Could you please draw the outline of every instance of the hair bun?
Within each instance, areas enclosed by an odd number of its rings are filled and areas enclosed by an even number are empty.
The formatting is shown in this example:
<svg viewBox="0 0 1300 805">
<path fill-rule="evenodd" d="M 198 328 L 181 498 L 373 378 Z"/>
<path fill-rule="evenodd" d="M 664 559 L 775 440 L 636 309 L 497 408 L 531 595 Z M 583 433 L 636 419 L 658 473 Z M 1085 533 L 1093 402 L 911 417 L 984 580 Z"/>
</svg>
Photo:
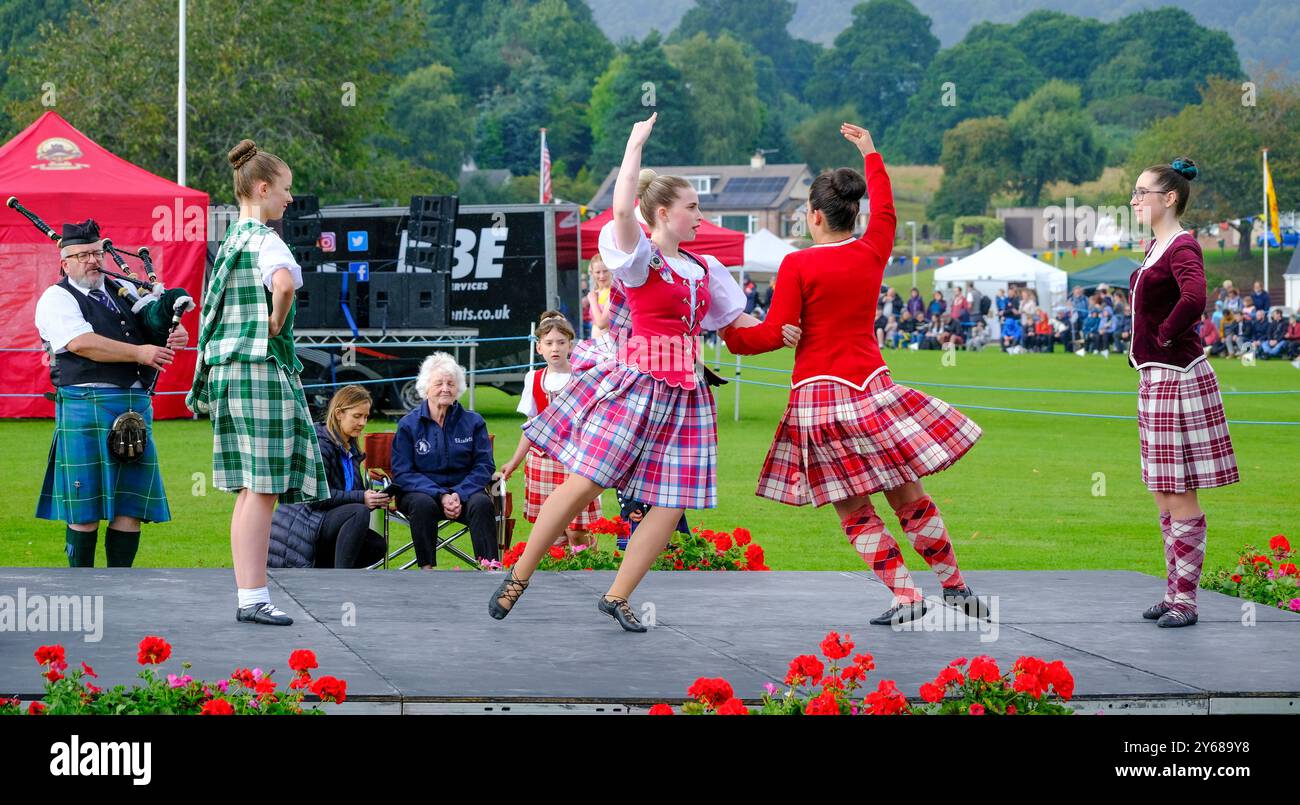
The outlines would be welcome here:
<svg viewBox="0 0 1300 805">
<path fill-rule="evenodd" d="M 258 149 L 255 143 L 249 139 L 244 139 L 228 153 L 228 159 L 233 168 L 238 170 L 258 153 Z"/>
<path fill-rule="evenodd" d="M 836 194 L 847 202 L 852 203 L 858 202 L 866 193 L 866 183 L 864 178 L 855 170 L 848 168 L 838 168 L 832 172 L 831 177 L 832 187 Z"/>
<path fill-rule="evenodd" d="M 1174 160 L 1171 164 L 1172 169 L 1177 172 L 1190 182 L 1199 176 L 1199 170 L 1195 164 L 1191 159 L 1181 157 Z"/>
<path fill-rule="evenodd" d="M 640 172 L 638 178 L 638 196 L 642 195 L 658 176 L 657 172 L 649 168 L 643 168 Z"/>
</svg>

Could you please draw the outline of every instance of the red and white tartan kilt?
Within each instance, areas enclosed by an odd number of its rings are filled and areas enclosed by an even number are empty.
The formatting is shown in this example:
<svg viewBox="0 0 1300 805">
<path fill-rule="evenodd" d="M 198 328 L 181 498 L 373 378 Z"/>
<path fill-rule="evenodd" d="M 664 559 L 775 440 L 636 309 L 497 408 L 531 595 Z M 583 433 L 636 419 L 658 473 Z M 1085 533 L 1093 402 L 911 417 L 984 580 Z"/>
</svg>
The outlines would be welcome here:
<svg viewBox="0 0 1300 805">
<path fill-rule="evenodd" d="M 912 388 L 893 383 L 888 371 L 882 371 L 870 380 L 863 391 L 835 381 L 816 381 L 794 388 L 757 483 L 756 495 L 792 505 L 821 505 L 894 488 L 950 467 L 973 446 L 983 433 L 975 423 L 947 403 Z"/>
<path fill-rule="evenodd" d="M 531 523 L 535 522 L 544 502 L 569 475 L 562 464 L 544 455 L 539 455 L 531 449 L 527 452 L 524 466 L 525 474 L 525 494 L 526 500 L 524 518 Z M 571 530 L 587 530 L 591 524 L 602 517 L 601 499 L 597 497 L 581 512 L 575 518 L 567 527 Z"/>
<path fill-rule="evenodd" d="M 575 372 L 568 385 L 554 397 L 545 411 L 525 423 L 524 434 L 537 448 L 560 462 L 569 473 L 581 475 L 606 489 L 613 488 L 638 501 L 669 508 L 715 508 L 717 504 L 716 479 L 716 404 L 707 383 L 698 383 L 693 390 L 676 387 L 609 358 L 587 371 Z"/>
<path fill-rule="evenodd" d="M 1202 360 L 1185 372 L 1162 367 L 1140 368 L 1138 395 L 1138 423 L 1143 483 L 1153 492 L 1182 493 L 1192 489 L 1225 486 L 1239 481 L 1238 469 L 1228 429 L 1217 378 L 1208 360 Z"/>
</svg>

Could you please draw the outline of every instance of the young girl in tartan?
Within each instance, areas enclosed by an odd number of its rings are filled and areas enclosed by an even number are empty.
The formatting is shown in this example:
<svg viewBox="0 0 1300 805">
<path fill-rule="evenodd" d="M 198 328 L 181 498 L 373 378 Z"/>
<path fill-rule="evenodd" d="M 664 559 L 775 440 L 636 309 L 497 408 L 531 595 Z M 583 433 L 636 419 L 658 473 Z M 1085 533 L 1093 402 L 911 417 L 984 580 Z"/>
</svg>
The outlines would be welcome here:
<svg viewBox="0 0 1300 805">
<path fill-rule="evenodd" d="M 807 221 L 815 246 L 785 257 L 779 271 L 780 282 L 764 323 L 754 328 L 734 328 L 722 334 L 733 354 L 756 354 L 780 347 L 782 324 L 801 323 L 804 332 L 795 357 L 791 397 L 759 478 L 757 495 L 796 506 L 833 504 L 849 542 L 894 594 L 891 607 L 870 623 L 895 626 L 923 616 L 928 606 L 906 567 L 899 547 L 868 497 L 882 490 L 907 538 L 939 577 L 945 601 L 981 618 L 986 612 L 961 575 L 951 540 L 937 506 L 924 490 L 919 478 L 947 469 L 972 447 L 982 432 L 972 421 L 941 400 L 892 382 L 873 332 L 873 309 L 895 238 L 896 220 L 889 177 L 867 130 L 845 123 L 840 131 L 863 155 L 865 177 L 846 167 L 820 175 L 811 185 Z M 863 237 L 852 236 L 864 190 L 870 197 L 870 222 Z"/>
<path fill-rule="evenodd" d="M 699 333 L 703 330 L 758 323 L 743 313 L 745 299 L 734 279 L 714 257 L 696 257 L 679 249 L 679 244 L 692 240 L 702 219 L 696 191 L 683 179 L 640 170 L 641 152 L 658 115 L 634 125 L 614 188 L 614 219 L 602 229 L 599 240 L 603 260 L 626 295 L 631 321 L 613 356 L 576 375 L 545 411 L 524 425 L 525 438 L 564 465 L 570 475 L 543 504 L 524 553 L 491 598 L 488 611 L 496 619 L 507 617 L 554 538 L 604 489 L 613 487 L 652 505 L 622 561 L 615 580 L 597 606 L 628 631 L 645 632 L 627 599 L 665 546 L 684 509 L 716 507 L 716 409 L 710 389 L 696 378 Z M 633 213 L 637 200 L 652 236 L 647 238 Z"/>
<path fill-rule="evenodd" d="M 547 362 L 542 368 L 531 370 L 526 374 L 518 412 L 530 418 L 537 416 L 548 408 L 553 398 L 568 384 L 573 373 L 570 357 L 576 335 L 570 323 L 557 310 L 543 312 L 534 333 L 537 353 Z M 516 451 L 500 470 L 507 480 L 523 461 L 525 469 L 525 520 L 534 524 L 544 502 L 568 477 L 564 465 L 540 451 L 522 434 Z M 600 498 L 596 497 L 569 523 L 565 533 L 557 539 L 557 544 L 566 541 L 575 546 L 593 546 L 595 537 L 587 533 L 590 525 L 602 516 Z"/>
<path fill-rule="evenodd" d="M 1162 627 L 1184 627 L 1197 623 L 1196 596 L 1205 553 L 1206 517 L 1199 505 L 1196 489 L 1233 484 L 1240 480 L 1217 381 L 1195 329 L 1206 305 L 1206 284 L 1201 246 L 1179 223 L 1198 169 L 1190 159 L 1175 159 L 1172 164 L 1151 166 L 1138 177 L 1131 201 L 1136 220 L 1150 225 L 1154 237 L 1143 264 L 1130 276 L 1130 298 L 1133 320 L 1128 362 L 1139 371 L 1138 398 L 1138 424 L 1143 481 L 1156 498 L 1165 550 L 1167 585 L 1164 597 L 1142 614 Z"/>
<path fill-rule="evenodd" d="M 195 380 L 185 403 L 196 413 L 209 413 L 214 434 L 213 483 L 216 488 L 238 493 L 231 520 L 231 544 L 238 594 L 237 621 L 289 626 L 293 620 L 270 602 L 266 573 L 271 520 L 276 501 L 296 503 L 328 499 L 329 491 L 314 430 L 299 377 L 302 367 L 295 353 L 293 338 L 294 290 L 302 285 L 301 272 L 286 245 L 265 222 L 280 219 L 290 202 L 291 171 L 283 161 L 245 139 L 229 153 L 241 218 L 229 228 L 215 259 L 202 310 Z"/>
</svg>

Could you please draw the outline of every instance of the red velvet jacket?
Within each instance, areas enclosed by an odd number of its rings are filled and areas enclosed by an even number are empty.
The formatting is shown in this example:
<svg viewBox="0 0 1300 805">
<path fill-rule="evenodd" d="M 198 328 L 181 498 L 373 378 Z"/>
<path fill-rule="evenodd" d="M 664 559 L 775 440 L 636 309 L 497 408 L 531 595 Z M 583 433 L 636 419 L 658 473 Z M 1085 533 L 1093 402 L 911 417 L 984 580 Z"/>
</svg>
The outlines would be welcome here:
<svg viewBox="0 0 1300 805">
<path fill-rule="evenodd" d="M 1198 242 L 1188 233 L 1181 233 L 1174 238 L 1160 258 L 1146 268 L 1139 267 L 1130 277 L 1131 304 L 1133 315 L 1130 364 L 1139 369 L 1149 366 L 1158 366 L 1183 370 L 1206 357 L 1196 327 L 1206 307 L 1206 284 L 1202 251 Z"/>
</svg>

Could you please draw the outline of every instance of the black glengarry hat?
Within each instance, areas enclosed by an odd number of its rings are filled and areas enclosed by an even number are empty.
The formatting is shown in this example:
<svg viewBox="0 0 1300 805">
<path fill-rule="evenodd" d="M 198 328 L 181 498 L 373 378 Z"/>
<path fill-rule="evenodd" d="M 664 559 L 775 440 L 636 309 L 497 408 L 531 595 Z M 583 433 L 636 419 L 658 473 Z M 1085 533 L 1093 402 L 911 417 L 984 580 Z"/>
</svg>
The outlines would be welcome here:
<svg viewBox="0 0 1300 805">
<path fill-rule="evenodd" d="M 74 245 L 93 244 L 101 240 L 99 225 L 92 219 L 88 219 L 82 223 L 64 223 L 62 229 L 62 236 L 59 242 L 60 247 Z"/>
</svg>

